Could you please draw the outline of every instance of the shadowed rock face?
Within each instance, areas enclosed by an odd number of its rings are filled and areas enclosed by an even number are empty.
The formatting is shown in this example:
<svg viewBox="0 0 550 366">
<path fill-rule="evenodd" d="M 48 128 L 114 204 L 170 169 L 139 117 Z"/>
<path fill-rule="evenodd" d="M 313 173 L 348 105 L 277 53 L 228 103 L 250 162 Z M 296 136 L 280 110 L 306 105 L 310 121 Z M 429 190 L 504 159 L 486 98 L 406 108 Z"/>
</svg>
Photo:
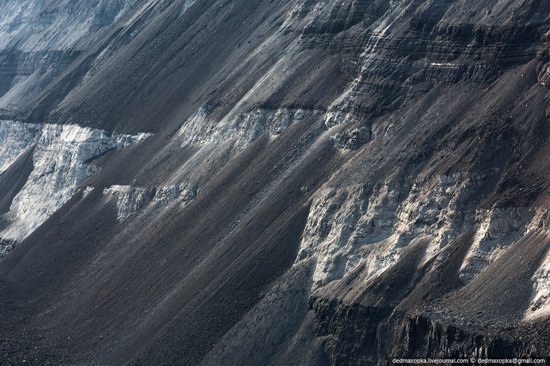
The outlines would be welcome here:
<svg viewBox="0 0 550 366">
<path fill-rule="evenodd" d="M 550 3 L 535 0 L 441 1 L 212 0 L 28 1 L 0 0 L 0 256 L 0 332 L 3 362 L 8 364 L 207 365 L 386 365 L 395 357 L 549 357 L 550 271 L 549 187 L 550 155 L 548 105 Z"/>
</svg>

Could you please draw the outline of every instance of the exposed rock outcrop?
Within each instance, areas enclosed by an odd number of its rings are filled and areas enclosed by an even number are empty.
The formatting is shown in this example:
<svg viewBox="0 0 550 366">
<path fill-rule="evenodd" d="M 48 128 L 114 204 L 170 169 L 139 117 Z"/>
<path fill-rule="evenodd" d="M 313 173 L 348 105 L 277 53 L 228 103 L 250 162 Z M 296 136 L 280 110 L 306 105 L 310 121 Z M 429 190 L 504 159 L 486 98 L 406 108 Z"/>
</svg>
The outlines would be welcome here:
<svg viewBox="0 0 550 366">
<path fill-rule="evenodd" d="M 31 148 L 32 152 L 28 157 L 32 162 L 33 168 L 25 183 L 13 198 L 8 212 L 3 215 L 4 224 L 0 236 L 5 241 L 12 243 L 21 241 L 30 234 L 73 196 L 80 184 L 99 170 L 91 161 L 110 151 L 143 141 L 149 135 L 143 134 L 134 136 L 114 134 L 73 125 L 38 125 L 4 121 L 1 126 L 1 142 L 4 147 L 0 162 L 5 167 L 4 172 L 21 156 Z M 2 257 L 14 245 L 8 245 L 0 251 Z"/>
</svg>

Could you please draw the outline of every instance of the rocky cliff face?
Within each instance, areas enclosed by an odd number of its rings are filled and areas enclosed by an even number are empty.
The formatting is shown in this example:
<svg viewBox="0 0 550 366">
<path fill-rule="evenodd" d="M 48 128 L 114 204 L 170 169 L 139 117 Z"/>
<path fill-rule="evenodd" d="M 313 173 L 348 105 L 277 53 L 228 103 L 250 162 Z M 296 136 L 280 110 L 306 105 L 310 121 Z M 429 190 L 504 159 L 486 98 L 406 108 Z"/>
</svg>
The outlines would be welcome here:
<svg viewBox="0 0 550 366">
<path fill-rule="evenodd" d="M 0 295 L 4 310 L 0 316 L 0 335 L 8 362 L 83 364 L 278 364 L 386 365 L 395 357 L 549 357 L 550 272 L 548 84 L 550 5 L 538 0 L 443 1 L 439 0 L 360 0 L 337 2 L 320 0 L 244 1 L 199 0 L 66 1 L 0 1 L 0 142 Z"/>
</svg>

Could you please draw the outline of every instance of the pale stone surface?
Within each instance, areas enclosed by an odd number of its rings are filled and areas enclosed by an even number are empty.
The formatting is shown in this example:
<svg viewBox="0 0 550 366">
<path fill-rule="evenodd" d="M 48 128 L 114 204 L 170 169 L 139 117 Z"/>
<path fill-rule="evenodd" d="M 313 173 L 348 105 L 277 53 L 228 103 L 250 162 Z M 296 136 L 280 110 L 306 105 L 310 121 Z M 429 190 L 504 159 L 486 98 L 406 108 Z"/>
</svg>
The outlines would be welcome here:
<svg viewBox="0 0 550 366">
<path fill-rule="evenodd" d="M 2 150 L 0 164 L 9 166 L 24 149 L 32 144 L 36 145 L 33 154 L 33 170 L 24 186 L 14 199 L 11 205 L 10 210 L 4 217 L 9 223 L 7 227 L 0 232 L 0 238 L 9 241 L 21 241 L 31 233 L 72 197 L 79 185 L 99 170 L 90 161 L 108 151 L 143 141 L 149 135 L 139 134 L 134 136 L 117 134 L 75 125 L 30 125 L 14 122 L 10 124 L 3 123 L 0 127 L 4 126 L 4 133 L 0 134 Z"/>
<path fill-rule="evenodd" d="M 425 262 L 436 255 L 451 241 L 464 232 L 475 231 L 474 242 L 463 263 L 460 274 L 462 280 L 467 283 L 489 264 L 496 260 L 505 249 L 539 224 L 534 224 L 532 209 L 523 208 L 494 208 L 490 210 L 463 210 L 464 205 L 473 189 L 481 180 L 480 176 L 465 173 L 451 176 L 439 176 L 429 180 L 415 182 L 409 190 L 395 182 L 384 182 L 376 185 L 371 193 L 362 186 L 355 186 L 344 189 L 324 188 L 316 193 L 302 241 L 298 262 L 314 257 L 317 261 L 313 276 L 314 289 L 342 278 L 360 264 L 366 264 L 366 280 L 381 273 L 398 260 L 401 250 L 416 239 L 427 238 L 431 243 L 427 249 Z"/>
</svg>

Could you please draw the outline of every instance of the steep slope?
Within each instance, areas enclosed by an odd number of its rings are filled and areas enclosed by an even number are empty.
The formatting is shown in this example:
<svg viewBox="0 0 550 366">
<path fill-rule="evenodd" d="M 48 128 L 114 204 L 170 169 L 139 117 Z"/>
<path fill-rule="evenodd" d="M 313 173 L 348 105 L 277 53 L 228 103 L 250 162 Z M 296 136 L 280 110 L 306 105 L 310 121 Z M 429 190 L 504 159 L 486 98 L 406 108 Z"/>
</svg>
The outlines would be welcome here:
<svg viewBox="0 0 550 366">
<path fill-rule="evenodd" d="M 274 1 L 222 0 L 183 1 L 139 0 L 114 2 L 68 1 L 65 7 L 42 1 L 3 1 L 0 5 L 7 10 L 0 20 L 0 55 L 11 62 L 1 67 L 5 121 L 0 122 L 0 194 L 1 233 L 0 289 L 5 310 L 0 316 L 6 363 L 221 365 L 388 364 L 393 357 L 550 357 L 549 216 L 550 157 L 548 99 L 550 3 L 534 0 L 447 1 L 435 0 Z M 45 19 L 33 28 L 29 19 Z"/>
<path fill-rule="evenodd" d="M 0 4 L 2 11 L 0 15 L 0 113 L 9 114 L 18 109 L 60 74 L 97 38 L 102 38 L 107 27 L 134 7 L 137 1 L 102 1 L 96 0 L 85 2 L 61 1 L 13 0 L 3 0 Z"/>
</svg>

